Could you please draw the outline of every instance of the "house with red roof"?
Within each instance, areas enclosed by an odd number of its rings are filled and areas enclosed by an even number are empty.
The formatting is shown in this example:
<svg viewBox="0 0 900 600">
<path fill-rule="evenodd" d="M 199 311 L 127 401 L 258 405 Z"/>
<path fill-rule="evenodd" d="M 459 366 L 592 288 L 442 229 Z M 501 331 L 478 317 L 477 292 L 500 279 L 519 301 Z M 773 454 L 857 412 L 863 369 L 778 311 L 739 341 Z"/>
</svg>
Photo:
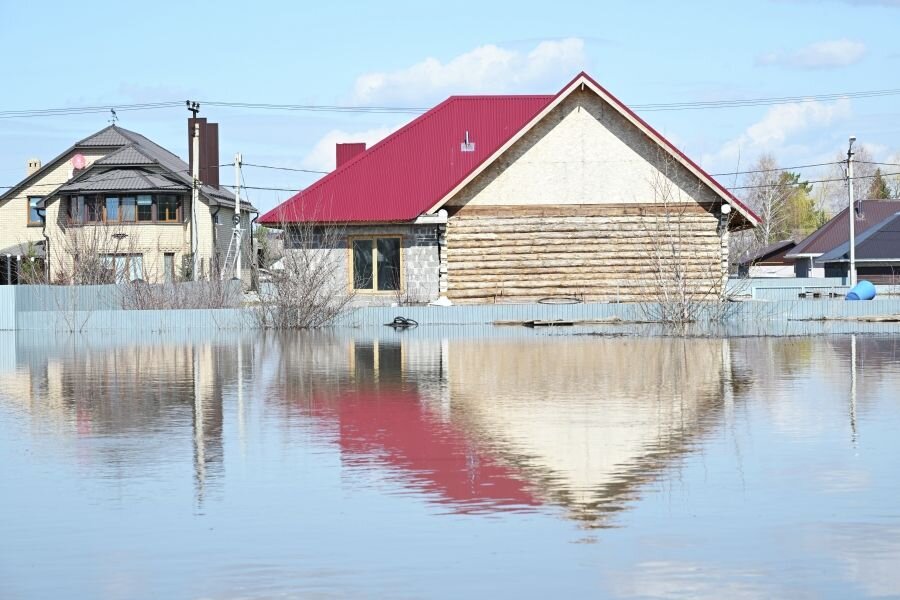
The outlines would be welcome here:
<svg viewBox="0 0 900 600">
<path fill-rule="evenodd" d="M 581 73 L 555 95 L 452 96 L 368 149 L 362 144 L 337 146 L 337 169 L 262 216 L 259 223 L 285 229 L 287 251 L 313 248 L 327 254 L 340 285 L 369 303 L 426 302 L 445 296 L 457 303 L 527 302 L 554 296 L 575 296 L 586 301 L 645 300 L 668 270 L 688 273 L 702 290 L 727 276 L 728 233 L 757 225 L 759 218 L 712 177 L 587 74 Z"/>
</svg>

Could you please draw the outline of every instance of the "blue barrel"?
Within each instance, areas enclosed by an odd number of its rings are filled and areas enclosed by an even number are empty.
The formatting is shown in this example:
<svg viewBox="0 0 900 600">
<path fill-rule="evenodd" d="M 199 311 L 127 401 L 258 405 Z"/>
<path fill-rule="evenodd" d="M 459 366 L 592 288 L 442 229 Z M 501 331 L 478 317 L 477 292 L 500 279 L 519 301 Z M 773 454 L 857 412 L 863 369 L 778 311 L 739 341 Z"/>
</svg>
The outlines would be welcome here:
<svg viewBox="0 0 900 600">
<path fill-rule="evenodd" d="M 857 283 L 849 292 L 846 297 L 846 300 L 850 301 L 863 300 L 870 300 L 874 298 L 876 294 L 875 286 L 871 282 L 864 280 Z"/>
</svg>

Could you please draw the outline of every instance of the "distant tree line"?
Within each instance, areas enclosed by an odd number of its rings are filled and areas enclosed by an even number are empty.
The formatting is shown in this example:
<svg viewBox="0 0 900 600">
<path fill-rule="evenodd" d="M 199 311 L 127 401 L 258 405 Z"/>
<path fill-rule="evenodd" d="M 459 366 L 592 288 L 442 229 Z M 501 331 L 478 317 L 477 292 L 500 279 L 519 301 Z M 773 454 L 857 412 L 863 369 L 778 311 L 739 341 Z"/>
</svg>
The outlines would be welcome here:
<svg viewBox="0 0 900 600">
<path fill-rule="evenodd" d="M 846 156 L 837 156 L 834 165 L 820 178 L 828 181 L 813 185 L 798 173 L 780 168 L 775 157 L 768 153 L 762 155 L 747 169 L 749 173 L 740 186 L 744 192 L 742 200 L 761 217 L 762 223 L 752 231 L 733 236 L 732 245 L 732 262 L 736 263 L 761 248 L 780 241 L 789 239 L 800 240 L 813 232 L 846 207 L 849 200 L 846 179 Z M 873 200 L 900 199 L 900 177 L 889 182 L 865 146 L 857 148 L 854 160 L 855 198 Z"/>
</svg>

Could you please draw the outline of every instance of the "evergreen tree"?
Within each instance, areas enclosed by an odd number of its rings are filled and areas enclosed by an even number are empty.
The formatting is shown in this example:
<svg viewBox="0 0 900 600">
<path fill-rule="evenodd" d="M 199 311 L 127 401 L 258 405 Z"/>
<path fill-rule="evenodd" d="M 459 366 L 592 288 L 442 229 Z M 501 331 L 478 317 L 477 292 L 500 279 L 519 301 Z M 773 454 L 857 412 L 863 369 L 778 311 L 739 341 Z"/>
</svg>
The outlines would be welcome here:
<svg viewBox="0 0 900 600">
<path fill-rule="evenodd" d="M 882 174 L 880 168 L 877 168 L 869 186 L 866 197 L 868 199 L 881 200 L 890 199 L 892 194 L 890 189 Z"/>
</svg>

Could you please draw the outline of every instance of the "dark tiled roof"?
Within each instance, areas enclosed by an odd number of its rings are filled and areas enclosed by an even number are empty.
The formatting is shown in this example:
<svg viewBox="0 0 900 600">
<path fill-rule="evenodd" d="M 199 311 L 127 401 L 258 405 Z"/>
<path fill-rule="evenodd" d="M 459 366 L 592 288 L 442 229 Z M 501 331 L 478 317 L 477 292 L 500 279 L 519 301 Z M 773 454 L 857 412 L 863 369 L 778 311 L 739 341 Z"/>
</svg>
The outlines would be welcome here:
<svg viewBox="0 0 900 600">
<path fill-rule="evenodd" d="M 786 255 L 789 258 L 794 258 L 800 255 L 812 255 L 817 256 L 830 251 L 840 244 L 849 243 L 849 224 L 846 208 L 827 223 L 797 244 L 795 248 Z M 861 208 L 861 216 L 856 219 L 856 232 L 858 236 L 900 210 L 900 201 L 876 200 L 866 200 L 860 202 Z"/>
<path fill-rule="evenodd" d="M 152 165 L 158 163 L 139 150 L 135 145 L 131 144 L 116 151 L 96 161 L 95 164 L 100 165 L 126 165 L 130 166 L 139 165 Z"/>
<path fill-rule="evenodd" d="M 122 192 L 135 191 L 185 191 L 190 190 L 190 186 L 174 180 L 160 173 L 137 169 L 127 169 L 120 168 L 105 171 L 95 170 L 86 172 L 84 176 L 76 178 L 75 180 L 60 187 L 58 191 L 64 193 L 97 192 L 101 191 L 105 192 L 116 191 Z"/>
<path fill-rule="evenodd" d="M 129 143 L 129 141 L 123 134 L 124 130 L 114 125 L 111 125 L 78 142 L 75 146 L 84 147 L 110 147 L 121 146 Z"/>
<path fill-rule="evenodd" d="M 856 259 L 862 261 L 900 261 L 900 212 L 897 212 L 880 223 L 870 228 L 863 234 L 856 239 Z M 849 241 L 817 258 L 816 263 L 823 264 L 827 262 L 849 262 Z"/>
<path fill-rule="evenodd" d="M 111 125 L 81 140 L 16 186 L 0 196 L 0 200 L 12 195 L 38 178 L 50 167 L 80 148 L 120 148 L 92 164 L 83 175 L 77 177 L 52 193 L 45 194 L 48 198 L 59 192 L 94 191 L 116 191 L 125 189 L 117 187 L 79 187 L 88 184 L 93 185 L 99 181 L 109 182 L 116 181 L 119 186 L 130 180 L 137 184 L 150 173 L 145 170 L 116 177 L 113 171 L 121 171 L 120 166 L 155 166 L 163 172 L 161 180 L 166 181 L 168 186 L 158 189 L 191 189 L 192 183 L 189 165 L 173 153 L 140 134 L 115 125 Z M 214 203 L 219 202 L 233 206 L 235 197 L 229 190 L 217 188 L 203 184 L 200 192 Z M 94 179 L 94 172 L 112 175 L 101 180 Z M 245 201 L 241 203 L 244 210 L 257 210 Z M 135 191 L 158 188 L 136 187 Z M 184 185 L 176 187 L 176 181 Z"/>
</svg>

